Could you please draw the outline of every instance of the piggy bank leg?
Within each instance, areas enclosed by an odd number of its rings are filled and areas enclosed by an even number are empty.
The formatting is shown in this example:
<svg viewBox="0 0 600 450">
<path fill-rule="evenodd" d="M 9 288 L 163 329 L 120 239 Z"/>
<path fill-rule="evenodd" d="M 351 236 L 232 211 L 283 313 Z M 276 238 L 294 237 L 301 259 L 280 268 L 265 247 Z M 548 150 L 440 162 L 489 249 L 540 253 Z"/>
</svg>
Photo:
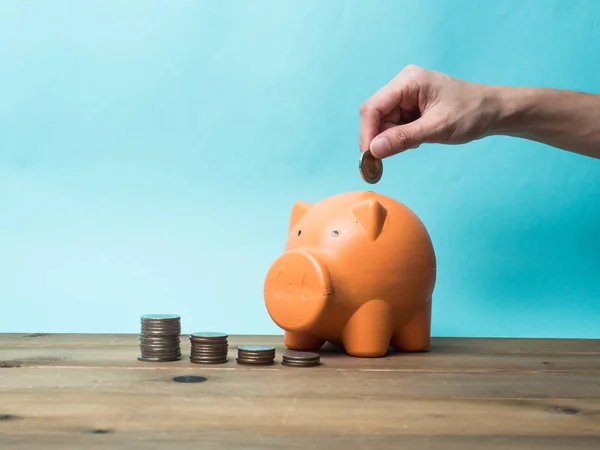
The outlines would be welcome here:
<svg viewBox="0 0 600 450">
<path fill-rule="evenodd" d="M 342 336 L 343 345 L 347 353 L 352 356 L 359 357 L 379 357 L 383 356 L 388 352 L 390 341 L 393 331 L 393 313 L 389 305 L 385 302 L 381 300 L 371 300 L 362 305 L 352 316 L 344 328 Z"/>
<path fill-rule="evenodd" d="M 431 297 L 415 314 L 408 322 L 396 327 L 391 343 L 393 348 L 397 351 L 404 352 L 421 352 L 425 351 L 429 348 L 430 342 L 431 308 Z"/>
<path fill-rule="evenodd" d="M 292 350 L 305 351 L 312 351 L 320 349 L 323 345 L 326 342 L 309 334 L 301 332 L 296 332 L 284 331 L 284 345 L 288 348 Z"/>
</svg>

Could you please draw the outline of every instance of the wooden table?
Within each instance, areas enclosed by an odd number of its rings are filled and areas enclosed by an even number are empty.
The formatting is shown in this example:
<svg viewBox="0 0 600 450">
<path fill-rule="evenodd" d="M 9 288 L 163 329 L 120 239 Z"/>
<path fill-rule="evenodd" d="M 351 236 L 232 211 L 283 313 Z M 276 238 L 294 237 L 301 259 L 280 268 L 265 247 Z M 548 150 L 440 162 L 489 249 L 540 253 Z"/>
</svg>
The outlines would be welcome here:
<svg viewBox="0 0 600 450">
<path fill-rule="evenodd" d="M 423 354 L 396 354 L 380 359 L 354 359 L 332 348 L 322 353 L 322 366 L 314 368 L 292 368 L 279 365 L 282 337 L 230 336 L 230 362 L 219 366 L 194 365 L 187 360 L 162 364 L 137 362 L 137 335 L 88 335 L 0 334 L 0 448 L 26 449 L 184 449 L 195 448 L 218 449 L 250 448 L 405 449 L 600 449 L 600 340 L 433 339 L 431 351 Z M 275 344 L 278 348 L 276 365 L 258 368 L 236 365 L 235 346 L 242 344 Z M 198 383 L 174 383 L 174 376 L 197 375 L 207 379 Z M 186 336 L 182 340 L 185 353 L 190 347 Z"/>
</svg>

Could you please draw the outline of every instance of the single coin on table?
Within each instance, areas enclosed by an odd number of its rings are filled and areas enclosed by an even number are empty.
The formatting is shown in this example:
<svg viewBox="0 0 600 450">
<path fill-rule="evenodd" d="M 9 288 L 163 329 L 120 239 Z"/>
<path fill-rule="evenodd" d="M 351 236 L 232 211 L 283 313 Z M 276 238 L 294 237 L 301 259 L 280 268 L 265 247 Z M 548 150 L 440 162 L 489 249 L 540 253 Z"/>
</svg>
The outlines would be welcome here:
<svg viewBox="0 0 600 450">
<path fill-rule="evenodd" d="M 365 182 L 371 184 L 375 184 L 380 181 L 383 173 L 383 165 L 381 159 L 374 158 L 369 149 L 361 153 L 359 160 L 359 169 L 361 176 Z"/>
</svg>

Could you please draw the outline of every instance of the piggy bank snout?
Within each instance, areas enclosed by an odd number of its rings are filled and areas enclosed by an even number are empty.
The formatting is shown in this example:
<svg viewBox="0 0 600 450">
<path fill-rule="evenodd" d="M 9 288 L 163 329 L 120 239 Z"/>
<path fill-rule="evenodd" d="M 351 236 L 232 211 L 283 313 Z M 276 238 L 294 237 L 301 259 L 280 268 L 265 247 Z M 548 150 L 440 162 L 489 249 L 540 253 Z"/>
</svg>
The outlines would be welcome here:
<svg viewBox="0 0 600 450">
<path fill-rule="evenodd" d="M 265 301 L 269 314 L 276 324 L 285 330 L 296 331 L 306 329 L 318 319 L 332 293 L 332 286 L 329 272 L 325 264 L 317 256 L 305 251 L 289 251 L 280 256 L 271 266 L 266 276 L 264 289 Z"/>
</svg>

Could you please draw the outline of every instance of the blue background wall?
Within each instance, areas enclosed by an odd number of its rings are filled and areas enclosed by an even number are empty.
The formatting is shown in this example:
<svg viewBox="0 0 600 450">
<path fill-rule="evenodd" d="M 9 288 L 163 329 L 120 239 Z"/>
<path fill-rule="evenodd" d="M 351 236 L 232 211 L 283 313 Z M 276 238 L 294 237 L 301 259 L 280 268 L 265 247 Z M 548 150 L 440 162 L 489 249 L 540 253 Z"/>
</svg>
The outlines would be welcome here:
<svg viewBox="0 0 600 450">
<path fill-rule="evenodd" d="M 168 311 L 181 313 L 185 332 L 211 328 L 234 333 L 279 333 L 263 307 L 262 284 L 267 269 L 284 245 L 290 209 L 296 198 L 314 202 L 338 192 L 368 188 L 357 173 L 359 105 L 409 62 L 482 83 L 547 86 L 600 92 L 600 2 L 590 1 L 289 1 L 45 1 L 29 2 L 2 0 L 0 12 L 0 331 L 97 332 L 139 332 L 139 314 Z M 374 189 L 403 201 L 420 216 L 430 231 L 438 255 L 438 282 L 434 297 L 433 335 L 600 337 L 600 162 L 526 141 L 498 137 L 458 147 L 427 146 L 386 160 L 384 178 Z"/>
</svg>

